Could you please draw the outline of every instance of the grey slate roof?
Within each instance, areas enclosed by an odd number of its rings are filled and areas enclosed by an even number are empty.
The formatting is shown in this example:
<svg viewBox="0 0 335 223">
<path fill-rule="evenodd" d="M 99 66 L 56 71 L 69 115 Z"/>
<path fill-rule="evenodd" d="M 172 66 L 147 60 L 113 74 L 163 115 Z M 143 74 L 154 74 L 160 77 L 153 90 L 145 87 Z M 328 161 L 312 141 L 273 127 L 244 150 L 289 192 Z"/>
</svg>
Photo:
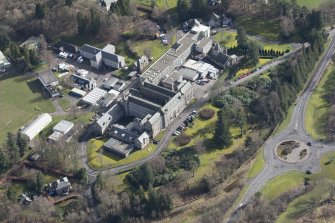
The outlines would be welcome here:
<svg viewBox="0 0 335 223">
<path fill-rule="evenodd" d="M 89 52 L 87 53 L 94 54 L 94 55 L 100 52 L 102 50 L 98 48 L 87 44 L 85 44 L 79 49 L 82 51 Z"/>
<path fill-rule="evenodd" d="M 48 70 L 49 71 L 46 71 L 42 73 L 39 74 L 39 79 L 44 83 L 42 84 L 48 85 L 54 82 L 58 81 L 58 80 L 52 72 Z"/>
</svg>

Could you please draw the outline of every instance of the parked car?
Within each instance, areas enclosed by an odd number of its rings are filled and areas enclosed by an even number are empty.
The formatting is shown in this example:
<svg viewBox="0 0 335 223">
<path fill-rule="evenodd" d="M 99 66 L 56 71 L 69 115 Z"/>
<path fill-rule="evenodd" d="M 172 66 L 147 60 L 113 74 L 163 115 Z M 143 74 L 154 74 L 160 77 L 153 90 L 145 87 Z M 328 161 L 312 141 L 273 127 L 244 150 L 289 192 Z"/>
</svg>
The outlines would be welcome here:
<svg viewBox="0 0 335 223">
<path fill-rule="evenodd" d="M 82 59 L 81 59 L 77 61 L 79 62 L 77 63 L 81 64 L 85 61 Z"/>
<path fill-rule="evenodd" d="M 174 131 L 172 135 L 176 136 L 180 135 L 180 132 L 176 130 L 177 131 Z"/>
</svg>

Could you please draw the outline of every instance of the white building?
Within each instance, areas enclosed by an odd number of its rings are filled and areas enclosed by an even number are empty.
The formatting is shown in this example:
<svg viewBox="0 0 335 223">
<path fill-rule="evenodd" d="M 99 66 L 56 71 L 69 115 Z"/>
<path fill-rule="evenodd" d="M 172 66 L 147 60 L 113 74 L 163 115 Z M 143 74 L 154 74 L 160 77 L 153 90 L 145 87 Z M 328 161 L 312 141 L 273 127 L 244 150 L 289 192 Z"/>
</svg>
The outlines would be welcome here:
<svg viewBox="0 0 335 223">
<path fill-rule="evenodd" d="M 64 136 L 69 133 L 74 126 L 74 123 L 65 120 L 61 120 L 60 122 L 56 124 L 53 128 L 53 134 L 48 137 L 48 139 L 55 141 L 57 141 Z"/>
<path fill-rule="evenodd" d="M 9 67 L 10 65 L 10 63 L 1 51 L 0 52 L 0 69 L 5 69 Z"/>
<path fill-rule="evenodd" d="M 44 113 L 39 116 L 27 127 L 22 131 L 22 134 L 26 136 L 31 140 L 44 129 L 47 125 L 51 123 L 52 119 L 51 115 L 47 114 L 48 113 Z"/>
<path fill-rule="evenodd" d="M 82 100 L 84 103 L 91 105 L 96 105 L 107 93 L 108 92 L 100 88 L 95 88 L 85 96 Z"/>
</svg>

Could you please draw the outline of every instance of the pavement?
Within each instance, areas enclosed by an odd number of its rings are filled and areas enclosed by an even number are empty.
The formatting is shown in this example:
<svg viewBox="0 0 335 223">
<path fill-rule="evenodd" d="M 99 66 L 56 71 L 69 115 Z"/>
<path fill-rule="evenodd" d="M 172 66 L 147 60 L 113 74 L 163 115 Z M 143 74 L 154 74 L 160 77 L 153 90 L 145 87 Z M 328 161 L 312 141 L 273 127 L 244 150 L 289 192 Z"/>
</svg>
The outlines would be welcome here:
<svg viewBox="0 0 335 223">
<path fill-rule="evenodd" d="M 264 144 L 264 154 L 265 166 L 260 174 L 249 182 L 248 188 L 241 200 L 241 204 L 245 204 L 254 196 L 256 192 L 260 191 L 267 182 L 273 178 L 284 173 L 295 170 L 303 172 L 310 171 L 314 173 L 321 171 L 320 163 L 320 159 L 324 154 L 335 150 L 335 144 L 329 144 L 313 140 L 306 130 L 305 126 L 305 122 L 306 107 L 309 99 L 331 60 L 334 54 L 335 48 L 334 30 L 330 34 L 331 41 L 322 58 L 318 64 L 307 86 L 301 95 L 297 98 L 296 103 L 292 117 L 288 127 L 283 131 L 276 135 L 271 136 Z M 279 144 L 284 141 L 288 141 L 289 140 L 294 140 L 304 142 L 311 142 L 310 150 L 310 154 L 308 158 L 300 162 L 292 163 L 288 163 L 278 159 L 274 155 L 274 151 Z M 226 222 L 234 222 L 236 211 L 234 211 L 232 216 Z"/>
<path fill-rule="evenodd" d="M 196 91 L 196 96 L 198 97 L 195 102 L 186 108 L 166 129 L 166 131 L 159 143 L 156 150 L 148 156 L 140 160 L 127 164 L 116 167 L 102 169 L 96 170 L 91 168 L 88 164 L 86 150 L 87 142 L 83 142 L 79 144 L 81 160 L 83 165 L 87 171 L 89 178 L 89 185 L 86 194 L 93 210 L 95 213 L 95 208 L 94 200 L 92 197 L 92 191 L 96 176 L 100 173 L 106 173 L 117 174 L 131 170 L 151 160 L 161 153 L 168 145 L 175 129 L 183 123 L 183 122 L 193 110 L 198 110 L 203 105 L 208 102 L 213 95 L 222 93 L 222 92 L 239 85 L 286 61 L 289 57 L 294 56 L 297 51 L 301 49 L 302 45 L 300 44 L 294 44 L 294 50 L 276 59 L 257 70 L 246 77 L 223 86 L 219 89 L 209 95 L 208 90 Z M 247 202 L 268 180 L 275 176 L 293 169 L 305 169 L 305 162 L 299 165 L 288 166 L 274 159 L 274 161 L 266 163 L 267 167 L 251 184 L 246 194 L 243 198 L 243 202 Z M 316 155 L 310 156 L 308 160 L 312 160 L 318 164 L 316 168 L 312 165 L 307 167 L 313 171 L 319 170 L 319 158 L 315 158 L 315 156 L 320 157 L 320 153 Z M 284 139 L 288 131 L 284 131 L 286 132 L 275 139 L 269 139 L 266 146 L 270 148 L 271 143 L 275 143 L 276 141 Z M 273 157 L 273 153 L 266 153 L 265 159 L 267 160 Z M 95 222 L 97 218 L 94 212 L 91 216 L 91 222 Z M 301 102 L 307 101 L 307 97 L 303 97 L 304 100 L 300 99 L 299 106 L 305 105 Z M 310 138 L 301 136 L 297 139 L 304 141 Z M 331 53 L 329 53 L 327 57 L 328 62 L 331 57 Z M 322 73 L 323 72 L 319 71 L 319 77 L 316 81 L 321 77 Z M 329 63 L 322 63 L 324 68 Z M 332 50 L 335 44 L 335 43 L 333 40 L 332 45 Z M 300 126 L 304 122 L 298 122 Z M 290 123 L 290 126 L 294 126 L 295 124 Z M 321 68 L 317 70 L 322 70 Z"/>
</svg>

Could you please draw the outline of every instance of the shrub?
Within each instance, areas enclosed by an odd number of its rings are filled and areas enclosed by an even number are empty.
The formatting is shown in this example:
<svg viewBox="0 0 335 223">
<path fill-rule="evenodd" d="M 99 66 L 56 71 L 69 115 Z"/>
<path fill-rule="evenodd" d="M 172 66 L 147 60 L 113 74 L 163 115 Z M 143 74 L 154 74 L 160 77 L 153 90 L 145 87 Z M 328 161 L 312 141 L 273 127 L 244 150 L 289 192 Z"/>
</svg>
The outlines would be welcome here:
<svg viewBox="0 0 335 223">
<path fill-rule="evenodd" d="M 175 138 L 175 143 L 179 146 L 184 146 L 188 144 L 191 140 L 191 137 L 183 133 L 179 135 Z"/>
<path fill-rule="evenodd" d="M 199 114 L 201 118 L 206 120 L 210 119 L 215 115 L 215 111 L 213 109 L 205 108 L 206 109 L 202 109 L 199 113 Z"/>
</svg>

